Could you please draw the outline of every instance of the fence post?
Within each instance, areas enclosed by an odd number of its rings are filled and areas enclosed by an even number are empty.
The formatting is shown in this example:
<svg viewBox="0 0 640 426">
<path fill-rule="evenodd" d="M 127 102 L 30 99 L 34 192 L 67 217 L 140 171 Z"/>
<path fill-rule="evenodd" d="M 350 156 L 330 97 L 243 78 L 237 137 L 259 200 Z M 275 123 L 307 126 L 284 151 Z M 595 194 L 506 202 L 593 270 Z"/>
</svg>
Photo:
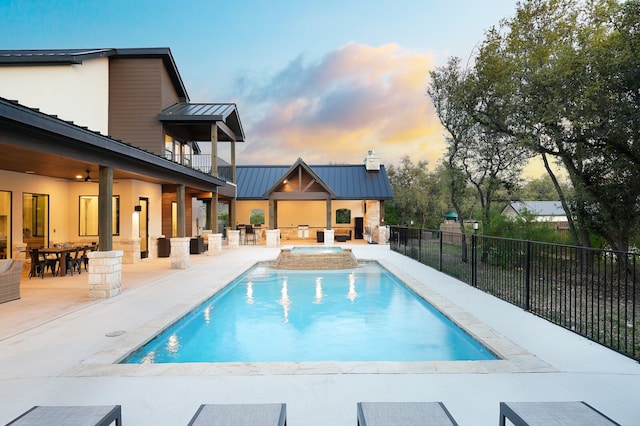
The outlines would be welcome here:
<svg viewBox="0 0 640 426">
<path fill-rule="evenodd" d="M 525 243 L 526 247 L 525 268 L 525 286 L 524 291 L 525 289 L 524 300 L 524 308 L 526 311 L 530 311 L 530 287 L 531 265 L 531 241 L 527 240 Z"/>
<path fill-rule="evenodd" d="M 418 260 L 421 264 L 422 262 L 422 228 L 419 229 L 418 248 Z"/>
<path fill-rule="evenodd" d="M 471 284 L 473 287 L 477 287 L 477 255 L 476 257 L 477 249 L 477 235 L 472 233 L 471 238 L 471 246 L 472 251 L 471 256 Z"/>
<path fill-rule="evenodd" d="M 441 271 L 442 271 L 443 256 L 443 232 L 441 229 L 439 232 L 439 266 L 438 270 Z"/>
</svg>

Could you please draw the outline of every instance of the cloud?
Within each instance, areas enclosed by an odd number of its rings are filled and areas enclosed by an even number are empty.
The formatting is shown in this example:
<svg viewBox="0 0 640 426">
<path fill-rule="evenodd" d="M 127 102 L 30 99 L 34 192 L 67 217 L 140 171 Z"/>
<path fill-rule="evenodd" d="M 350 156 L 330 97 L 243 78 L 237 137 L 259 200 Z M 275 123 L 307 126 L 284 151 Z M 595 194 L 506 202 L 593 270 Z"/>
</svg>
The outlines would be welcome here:
<svg viewBox="0 0 640 426">
<path fill-rule="evenodd" d="M 431 57 L 409 51 L 395 44 L 373 47 L 352 42 L 314 62 L 307 61 L 304 56 L 297 57 L 278 73 L 260 82 L 241 75 L 236 82 L 235 92 L 239 97 L 247 141 L 238 147 L 238 159 L 244 164 L 290 164 L 300 157 L 309 163 L 360 163 L 368 151 L 374 149 L 386 164 L 397 164 L 402 156 L 408 155 L 415 161 L 426 160 L 433 165 L 441 156 L 444 150 L 443 133 L 426 92 L 428 73 L 433 67 Z"/>
</svg>

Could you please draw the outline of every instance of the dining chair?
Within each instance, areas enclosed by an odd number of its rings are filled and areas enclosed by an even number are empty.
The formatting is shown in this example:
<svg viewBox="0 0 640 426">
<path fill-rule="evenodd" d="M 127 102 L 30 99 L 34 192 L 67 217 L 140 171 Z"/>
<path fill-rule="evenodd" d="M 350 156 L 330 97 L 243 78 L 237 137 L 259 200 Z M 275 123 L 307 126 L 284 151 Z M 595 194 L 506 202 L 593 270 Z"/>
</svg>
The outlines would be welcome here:
<svg viewBox="0 0 640 426">
<path fill-rule="evenodd" d="M 78 273 L 81 274 L 81 266 L 83 262 L 83 257 L 87 247 L 76 247 L 67 257 L 67 271 L 73 275 L 74 270 L 77 270 Z"/>
<path fill-rule="evenodd" d="M 245 244 L 248 244 L 249 238 L 253 238 L 252 239 L 254 246 L 256 242 L 256 236 L 255 231 L 252 225 L 246 225 L 245 228 Z"/>
<path fill-rule="evenodd" d="M 30 247 L 29 252 L 31 261 L 31 265 L 29 274 L 29 278 L 32 278 L 34 276 L 39 276 L 44 279 L 45 270 L 50 270 L 53 276 L 57 276 L 57 265 L 58 261 L 57 257 L 46 257 L 44 253 L 40 252 L 40 249 L 36 247 Z"/>
<path fill-rule="evenodd" d="M 29 248 L 29 253 L 31 261 L 30 271 L 29 274 L 29 278 L 32 278 L 34 276 L 39 276 L 44 279 L 44 265 L 39 255 L 39 250 L 35 247 Z"/>
</svg>

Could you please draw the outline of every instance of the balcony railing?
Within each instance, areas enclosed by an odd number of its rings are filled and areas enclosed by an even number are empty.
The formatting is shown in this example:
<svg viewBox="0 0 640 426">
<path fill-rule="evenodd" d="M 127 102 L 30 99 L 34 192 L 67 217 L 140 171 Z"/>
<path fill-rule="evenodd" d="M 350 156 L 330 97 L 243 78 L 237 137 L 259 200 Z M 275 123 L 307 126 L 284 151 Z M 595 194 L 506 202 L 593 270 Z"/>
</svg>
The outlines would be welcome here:
<svg viewBox="0 0 640 426">
<path fill-rule="evenodd" d="M 499 238 L 479 235 L 444 232 L 437 230 L 425 230 L 402 227 L 391 227 L 391 250 L 399 252 L 550 321 L 632 358 L 640 361 L 640 279 L 640 254 L 619 252 L 564 245 Z"/>
<path fill-rule="evenodd" d="M 209 154 L 191 154 L 177 155 L 169 151 L 165 151 L 165 158 L 195 170 L 197 170 L 208 175 L 211 175 L 212 166 L 211 155 Z M 232 182 L 232 173 L 231 166 L 225 165 L 223 166 L 219 165 L 218 170 L 217 177 L 222 179 L 228 182 Z"/>
</svg>

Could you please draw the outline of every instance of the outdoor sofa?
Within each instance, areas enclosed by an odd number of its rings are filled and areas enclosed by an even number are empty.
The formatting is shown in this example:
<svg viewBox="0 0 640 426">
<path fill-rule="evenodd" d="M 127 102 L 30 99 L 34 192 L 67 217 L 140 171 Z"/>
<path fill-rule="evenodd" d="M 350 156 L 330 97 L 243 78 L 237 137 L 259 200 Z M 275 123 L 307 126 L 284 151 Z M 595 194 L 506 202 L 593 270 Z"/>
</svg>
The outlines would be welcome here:
<svg viewBox="0 0 640 426">
<path fill-rule="evenodd" d="M 4 259 L 0 261 L 0 303 L 8 302 L 9 301 L 20 299 L 20 281 L 23 265 L 23 260 Z"/>
</svg>

